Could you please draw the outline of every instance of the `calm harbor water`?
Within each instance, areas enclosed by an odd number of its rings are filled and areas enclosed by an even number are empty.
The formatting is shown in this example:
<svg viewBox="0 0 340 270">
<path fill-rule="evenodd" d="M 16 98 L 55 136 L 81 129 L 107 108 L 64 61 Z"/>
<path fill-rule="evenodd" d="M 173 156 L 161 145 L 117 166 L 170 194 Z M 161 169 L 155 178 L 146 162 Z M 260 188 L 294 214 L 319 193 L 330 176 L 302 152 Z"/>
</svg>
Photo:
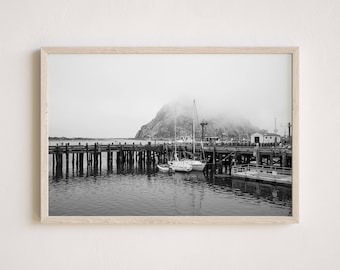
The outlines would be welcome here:
<svg viewBox="0 0 340 270">
<path fill-rule="evenodd" d="M 117 174 L 115 166 L 112 174 L 108 174 L 104 165 L 100 175 L 94 176 L 87 172 L 85 167 L 84 177 L 71 170 L 68 175 L 64 174 L 57 179 L 52 175 L 52 163 L 50 155 L 49 166 L 49 215 L 54 216 L 182 216 L 286 216 L 291 215 L 291 188 L 236 179 L 208 177 L 199 172 L 183 173 L 177 173 L 170 175 L 153 171 L 148 175 L 143 171 L 134 168 L 121 174 Z M 106 164 L 106 157 L 103 153 L 103 165 Z"/>
</svg>

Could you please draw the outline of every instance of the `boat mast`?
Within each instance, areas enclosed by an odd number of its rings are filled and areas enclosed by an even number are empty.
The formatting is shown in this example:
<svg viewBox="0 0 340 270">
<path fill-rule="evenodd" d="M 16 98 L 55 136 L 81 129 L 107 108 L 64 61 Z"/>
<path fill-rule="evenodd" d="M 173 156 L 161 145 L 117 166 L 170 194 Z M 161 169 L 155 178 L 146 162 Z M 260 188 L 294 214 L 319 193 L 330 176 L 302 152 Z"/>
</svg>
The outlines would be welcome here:
<svg viewBox="0 0 340 270">
<path fill-rule="evenodd" d="M 175 139 L 174 141 L 175 153 L 175 159 L 177 157 L 177 153 L 176 142 L 176 137 L 177 137 L 176 133 L 177 115 L 175 111 L 175 118 L 174 125 L 174 129 L 175 137 L 174 135 Z"/>
<path fill-rule="evenodd" d="M 192 121 L 193 119 L 192 123 L 193 127 L 192 125 L 192 137 L 193 153 L 193 159 L 195 159 L 195 106 L 196 108 L 195 100 L 193 100 L 193 104 L 192 117 L 193 118 Z"/>
</svg>

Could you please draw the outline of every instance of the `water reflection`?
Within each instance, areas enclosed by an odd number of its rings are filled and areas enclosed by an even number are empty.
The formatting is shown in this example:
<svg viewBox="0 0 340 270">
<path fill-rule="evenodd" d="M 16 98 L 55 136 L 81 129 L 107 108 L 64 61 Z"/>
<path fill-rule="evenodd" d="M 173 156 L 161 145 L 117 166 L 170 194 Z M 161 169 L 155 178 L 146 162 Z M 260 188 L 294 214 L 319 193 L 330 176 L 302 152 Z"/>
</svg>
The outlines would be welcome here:
<svg viewBox="0 0 340 270">
<path fill-rule="evenodd" d="M 50 215 L 81 215 L 90 216 L 107 215 L 111 216 L 120 215 L 134 215 L 138 216 L 149 215 L 165 216 L 188 215 L 231 215 L 242 216 L 246 215 L 281 216 L 291 215 L 291 188 L 283 185 L 266 184 L 254 181 L 229 178 L 209 177 L 200 172 L 166 174 L 158 172 L 156 166 L 138 166 L 138 163 L 121 167 L 113 166 L 112 171 L 103 169 L 97 172 L 92 171 L 84 166 L 84 171 L 80 171 L 73 167 L 69 172 L 63 171 L 61 175 L 55 175 L 50 166 L 49 189 L 49 205 Z"/>
</svg>

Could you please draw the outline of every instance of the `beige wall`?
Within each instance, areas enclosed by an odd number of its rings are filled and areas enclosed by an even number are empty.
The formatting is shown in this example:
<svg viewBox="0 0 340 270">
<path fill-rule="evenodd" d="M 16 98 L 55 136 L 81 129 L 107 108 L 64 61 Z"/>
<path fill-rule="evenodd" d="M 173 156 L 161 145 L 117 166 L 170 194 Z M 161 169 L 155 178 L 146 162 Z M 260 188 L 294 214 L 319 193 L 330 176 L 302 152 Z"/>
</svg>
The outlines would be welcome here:
<svg viewBox="0 0 340 270">
<path fill-rule="evenodd" d="M 334 0 L 259 0 L 255 1 L 237 0 L 172 0 L 92 1 L 84 0 L 36 1 L 2 0 L 0 7 L 0 117 L 1 121 L 0 182 L 0 269 L 83 269 L 262 269 L 324 269 L 340 269 L 340 210 L 340 185 L 338 169 L 340 100 L 340 1 Z M 300 225 L 183 226 L 43 225 L 39 224 L 39 55 L 38 51 L 41 46 L 300 46 L 300 189 Z M 318 146 L 316 142 L 326 133 L 331 144 Z"/>
</svg>

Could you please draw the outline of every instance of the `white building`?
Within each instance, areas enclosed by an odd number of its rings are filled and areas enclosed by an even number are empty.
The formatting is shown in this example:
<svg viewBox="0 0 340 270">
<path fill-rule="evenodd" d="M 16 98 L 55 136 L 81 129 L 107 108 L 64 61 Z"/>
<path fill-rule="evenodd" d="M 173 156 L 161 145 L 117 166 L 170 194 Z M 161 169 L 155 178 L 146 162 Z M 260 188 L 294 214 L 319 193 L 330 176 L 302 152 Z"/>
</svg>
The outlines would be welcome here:
<svg viewBox="0 0 340 270">
<path fill-rule="evenodd" d="M 253 144 L 260 143 L 280 143 L 281 141 L 281 136 L 277 134 L 273 133 L 255 133 L 251 135 L 251 143 L 255 143 Z"/>
</svg>

